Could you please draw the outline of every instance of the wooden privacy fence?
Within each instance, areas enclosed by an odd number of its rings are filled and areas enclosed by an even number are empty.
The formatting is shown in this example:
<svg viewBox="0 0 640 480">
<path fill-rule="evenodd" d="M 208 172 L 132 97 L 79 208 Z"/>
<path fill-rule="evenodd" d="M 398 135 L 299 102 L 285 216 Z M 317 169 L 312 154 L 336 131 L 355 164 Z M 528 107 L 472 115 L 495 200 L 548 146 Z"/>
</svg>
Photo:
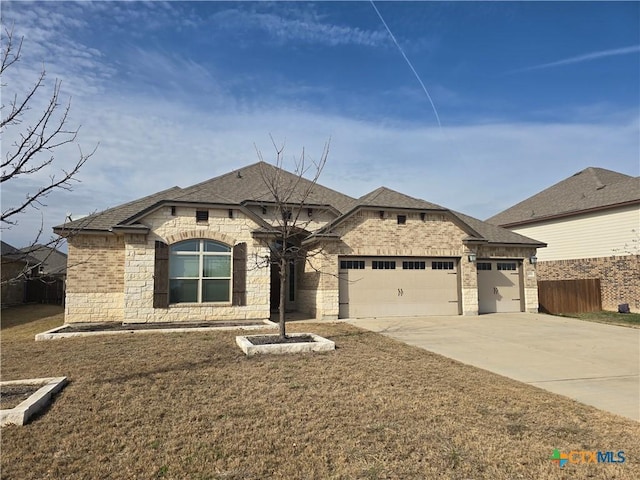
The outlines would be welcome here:
<svg viewBox="0 0 640 480">
<path fill-rule="evenodd" d="M 62 278 L 52 277 L 35 277 L 37 278 L 27 279 L 25 286 L 25 303 L 57 304 L 62 305 L 64 301 L 64 281 Z"/>
<path fill-rule="evenodd" d="M 538 286 L 539 308 L 541 312 L 554 314 L 561 313 L 582 313 L 602 310 L 600 278 L 592 279 L 564 280 L 542 281 L 538 281 Z"/>
</svg>

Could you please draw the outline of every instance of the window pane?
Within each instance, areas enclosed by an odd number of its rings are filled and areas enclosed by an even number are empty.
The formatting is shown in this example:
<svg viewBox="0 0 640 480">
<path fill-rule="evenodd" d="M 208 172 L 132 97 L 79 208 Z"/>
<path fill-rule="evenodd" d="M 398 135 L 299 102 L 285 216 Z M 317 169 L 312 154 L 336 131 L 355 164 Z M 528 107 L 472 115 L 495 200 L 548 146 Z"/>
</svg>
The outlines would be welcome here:
<svg viewBox="0 0 640 480">
<path fill-rule="evenodd" d="M 231 260 L 230 256 L 204 256 L 203 260 L 203 277 L 231 277 Z"/>
<path fill-rule="evenodd" d="M 170 246 L 170 250 L 172 253 L 175 252 L 199 251 L 199 246 L 200 240 L 187 240 Z"/>
<path fill-rule="evenodd" d="M 230 252 L 231 248 L 228 246 L 214 241 L 206 240 L 204 242 L 204 251 L 207 252 Z"/>
<path fill-rule="evenodd" d="M 230 280 L 203 280 L 202 302 L 216 302 L 229 301 L 230 297 Z"/>
<path fill-rule="evenodd" d="M 195 255 L 171 255 L 170 260 L 170 278 L 181 277 L 198 277 L 199 263 L 199 257 Z"/>
<path fill-rule="evenodd" d="M 170 303 L 193 302 L 197 302 L 197 298 L 198 280 L 182 280 L 170 279 Z"/>
</svg>

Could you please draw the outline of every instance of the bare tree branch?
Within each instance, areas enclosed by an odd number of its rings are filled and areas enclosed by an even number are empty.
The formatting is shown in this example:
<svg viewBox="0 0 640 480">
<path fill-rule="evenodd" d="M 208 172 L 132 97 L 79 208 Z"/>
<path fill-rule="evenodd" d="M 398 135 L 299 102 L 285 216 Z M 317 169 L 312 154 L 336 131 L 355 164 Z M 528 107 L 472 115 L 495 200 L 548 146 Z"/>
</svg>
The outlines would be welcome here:
<svg viewBox="0 0 640 480">
<path fill-rule="evenodd" d="M 33 174 L 49 172 L 48 178 L 32 191 L 27 192 L 24 199 L 12 205 L 3 204 L 0 219 L 0 229 L 17 225 L 20 214 L 25 214 L 29 206 L 37 210 L 47 205 L 43 202 L 49 194 L 58 190 L 71 190 L 73 182 L 78 181 L 77 174 L 86 162 L 95 153 L 97 146 L 85 154 L 78 144 L 78 159 L 68 168 L 56 168 L 55 155 L 57 149 L 65 145 L 76 143 L 79 127 L 74 129 L 68 128 L 71 99 L 60 102 L 61 82 L 55 79 L 52 91 L 46 96 L 42 111 L 34 115 L 31 111 L 45 92 L 46 70 L 43 66 L 35 81 L 24 94 L 14 94 L 7 103 L 2 103 L 0 113 L 0 139 L 6 141 L 3 145 L 3 155 L 0 159 L 0 183 L 5 188 L 33 178 Z M 40 229 L 28 246 L 21 249 L 21 255 L 13 255 L 1 262 L 24 261 L 24 268 L 1 281 L 2 285 L 23 281 L 48 261 L 48 257 L 36 259 L 30 255 L 44 248 L 59 249 L 66 240 L 62 237 L 53 237 L 43 243 L 44 219 L 41 214 Z M 5 81 L 8 71 L 20 61 L 24 39 L 15 40 L 13 26 L 9 29 L 3 25 L 0 33 L 2 37 L 2 50 L 0 54 L 0 84 L 4 90 L 7 85 Z M 74 234 L 83 226 L 79 226 L 65 233 L 65 238 Z M 15 141 L 6 146 L 7 135 Z M 33 116 L 31 123 L 26 121 Z"/>
<path fill-rule="evenodd" d="M 75 129 L 67 129 L 70 106 L 70 98 L 63 107 L 59 102 L 61 82 L 56 80 L 47 104 L 43 111 L 37 117 L 33 125 L 22 125 L 25 114 L 31 109 L 32 103 L 43 87 L 46 74 L 44 66 L 35 83 L 20 99 L 16 94 L 8 105 L 2 104 L 2 117 L 0 121 L 0 135 L 4 138 L 9 128 L 22 128 L 12 145 L 10 145 L 0 163 L 1 169 L 0 184 L 10 181 L 18 181 L 53 165 L 55 150 L 63 145 L 76 143 L 79 127 Z M 79 158 L 70 169 L 62 169 L 49 175 L 49 181 L 26 194 L 24 200 L 16 205 L 5 206 L 1 213 L 0 220 L 4 228 L 17 224 L 17 215 L 23 213 L 29 207 L 37 208 L 45 206 L 44 199 L 55 190 L 71 190 L 72 181 L 80 181 L 75 177 L 81 168 L 97 149 L 97 145 L 90 153 L 84 154 L 79 145 Z M 16 43 L 13 36 L 13 29 L 4 28 L 3 47 L 0 60 L 0 74 L 3 80 L 7 69 L 19 62 L 22 50 L 23 39 Z"/>
<path fill-rule="evenodd" d="M 261 153 L 256 146 L 257 156 L 261 162 L 260 175 L 267 192 L 266 202 L 272 204 L 276 214 L 272 222 L 273 234 L 262 240 L 263 244 L 269 248 L 270 254 L 269 262 L 278 269 L 280 287 L 279 308 L 279 335 L 283 340 L 286 336 L 285 307 L 286 303 L 285 288 L 288 280 L 290 263 L 303 260 L 307 262 L 309 253 L 301 244 L 302 240 L 311 233 L 307 230 L 313 220 L 309 217 L 305 219 L 301 214 L 312 204 L 311 199 L 320 176 L 328 158 L 330 141 L 326 143 L 319 161 L 308 160 L 304 148 L 299 157 L 294 159 L 294 169 L 291 176 L 284 170 L 284 156 L 285 144 L 279 145 L 271 138 L 275 153 L 275 165 L 266 164 Z"/>
</svg>

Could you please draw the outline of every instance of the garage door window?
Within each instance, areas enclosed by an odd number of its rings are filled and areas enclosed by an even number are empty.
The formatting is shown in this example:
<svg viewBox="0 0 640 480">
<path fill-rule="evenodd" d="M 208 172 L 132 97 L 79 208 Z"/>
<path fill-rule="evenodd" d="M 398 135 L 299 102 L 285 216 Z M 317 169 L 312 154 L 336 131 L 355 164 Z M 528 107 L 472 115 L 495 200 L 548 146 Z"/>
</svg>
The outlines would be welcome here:
<svg viewBox="0 0 640 480">
<path fill-rule="evenodd" d="M 477 265 L 477 270 L 480 271 L 491 271 L 492 269 L 492 264 L 488 262 L 478 262 Z"/>
<path fill-rule="evenodd" d="M 402 264 L 402 268 L 406 270 L 425 270 L 426 266 L 426 262 L 422 261 L 403 261 Z"/>
<path fill-rule="evenodd" d="M 497 269 L 500 271 L 516 271 L 517 267 L 515 262 L 510 262 L 504 263 L 498 262 L 497 265 Z"/>
<path fill-rule="evenodd" d="M 346 270 L 347 269 L 364 269 L 365 267 L 365 262 L 360 260 L 343 260 L 341 261 L 340 262 L 340 269 Z"/>
<path fill-rule="evenodd" d="M 454 262 L 452 261 L 436 261 L 432 262 L 432 269 L 435 270 L 453 270 L 454 268 Z"/>
<path fill-rule="evenodd" d="M 396 269 L 396 262 L 394 261 L 372 261 L 372 269 L 385 270 L 387 270 L 392 269 L 392 270 Z"/>
</svg>

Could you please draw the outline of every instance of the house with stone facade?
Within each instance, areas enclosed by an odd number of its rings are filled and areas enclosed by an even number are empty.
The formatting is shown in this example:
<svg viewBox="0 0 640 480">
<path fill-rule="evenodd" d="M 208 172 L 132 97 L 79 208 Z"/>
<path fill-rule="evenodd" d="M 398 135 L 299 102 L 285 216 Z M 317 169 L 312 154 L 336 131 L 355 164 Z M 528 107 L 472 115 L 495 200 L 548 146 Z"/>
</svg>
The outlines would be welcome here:
<svg viewBox="0 0 640 480">
<path fill-rule="evenodd" d="M 596 278 L 600 279 L 603 310 L 616 311 L 619 304 L 628 303 L 632 311 L 640 312 L 640 177 L 634 177 L 606 169 L 589 167 L 488 219 L 487 222 L 506 228 L 514 232 L 544 241 L 549 246 L 538 253 L 538 279 L 543 280 L 566 280 Z"/>
<path fill-rule="evenodd" d="M 293 240 L 306 259 L 291 263 L 286 291 L 286 307 L 318 319 L 351 318 L 373 316 L 466 315 L 498 311 L 538 311 L 536 266 L 532 259 L 543 243 L 441 206 L 382 187 L 357 199 L 307 180 L 261 161 L 187 188 L 175 187 L 53 228 L 56 233 L 68 238 L 68 263 L 65 311 L 67 322 L 160 322 L 259 319 L 269 318 L 281 288 L 269 259 L 269 242 L 275 241 L 274 229 L 283 214 L 306 219 Z M 280 207 L 264 184 L 265 171 L 280 181 L 308 191 L 303 203 Z"/>
</svg>

